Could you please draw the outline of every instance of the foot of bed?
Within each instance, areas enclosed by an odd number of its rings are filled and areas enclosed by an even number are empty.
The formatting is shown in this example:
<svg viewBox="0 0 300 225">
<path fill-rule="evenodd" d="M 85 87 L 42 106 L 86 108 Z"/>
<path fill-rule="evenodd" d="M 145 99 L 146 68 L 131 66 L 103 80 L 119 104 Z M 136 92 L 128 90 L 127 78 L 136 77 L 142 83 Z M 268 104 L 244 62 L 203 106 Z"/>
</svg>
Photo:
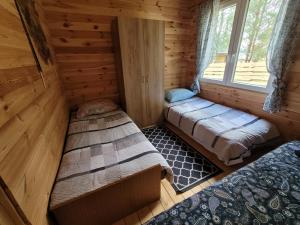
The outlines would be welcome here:
<svg viewBox="0 0 300 225">
<path fill-rule="evenodd" d="M 65 204 L 53 210 L 52 211 L 59 225 L 107 225 L 112 223 L 147 205 L 148 204 L 160 199 L 161 166 L 157 165 L 128 177 L 103 188 L 97 190 L 85 196 L 81 196 L 80 198 Z"/>
</svg>

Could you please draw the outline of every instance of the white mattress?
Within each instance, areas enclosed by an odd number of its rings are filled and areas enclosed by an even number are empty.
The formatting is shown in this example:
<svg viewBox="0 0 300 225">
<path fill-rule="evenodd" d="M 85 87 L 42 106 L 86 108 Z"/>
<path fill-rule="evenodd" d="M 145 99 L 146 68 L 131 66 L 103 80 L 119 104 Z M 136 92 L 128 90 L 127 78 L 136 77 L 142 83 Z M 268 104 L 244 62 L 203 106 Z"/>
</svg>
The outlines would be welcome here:
<svg viewBox="0 0 300 225">
<path fill-rule="evenodd" d="M 242 111 L 230 108 L 198 97 L 194 97 L 189 99 L 168 104 L 165 105 L 165 116 L 166 120 L 180 129 L 199 143 L 208 150 L 216 154 L 219 160 L 224 161 L 226 165 L 231 165 L 243 162 L 243 158 L 250 156 L 253 149 L 272 143 L 278 142 L 280 136 L 276 127 L 268 121 Z"/>
</svg>

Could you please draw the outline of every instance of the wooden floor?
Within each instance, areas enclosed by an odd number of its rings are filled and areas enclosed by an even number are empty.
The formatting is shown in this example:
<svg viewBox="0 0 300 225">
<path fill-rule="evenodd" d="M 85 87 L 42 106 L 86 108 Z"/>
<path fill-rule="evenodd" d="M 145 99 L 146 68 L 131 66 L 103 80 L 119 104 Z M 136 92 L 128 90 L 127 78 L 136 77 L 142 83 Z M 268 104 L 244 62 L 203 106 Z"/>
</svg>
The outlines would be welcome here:
<svg viewBox="0 0 300 225">
<path fill-rule="evenodd" d="M 219 180 L 241 167 L 260 157 L 262 155 L 266 153 L 266 151 L 262 151 L 250 157 L 243 163 L 239 165 L 230 167 L 225 165 L 217 159 L 215 155 L 209 152 L 192 139 L 170 124 L 166 124 L 166 126 L 200 152 L 205 156 L 212 162 L 221 168 L 224 172 L 208 180 L 181 194 L 177 194 L 171 185 L 166 179 L 162 180 L 161 185 L 161 199 L 128 216 L 113 224 L 114 225 L 138 225 L 142 224 L 146 222 L 153 217 L 166 210 L 170 208 L 176 204 L 186 199 Z"/>
<path fill-rule="evenodd" d="M 174 190 L 170 184 L 166 179 L 162 180 L 161 185 L 161 199 L 128 216 L 117 222 L 113 225 L 138 225 L 142 224 L 146 222 L 153 217 L 164 211 L 168 209 L 187 198 L 200 191 L 206 187 L 214 183 L 215 181 L 220 179 L 226 175 L 226 172 L 225 172 L 213 178 L 181 194 L 176 194 Z"/>
</svg>

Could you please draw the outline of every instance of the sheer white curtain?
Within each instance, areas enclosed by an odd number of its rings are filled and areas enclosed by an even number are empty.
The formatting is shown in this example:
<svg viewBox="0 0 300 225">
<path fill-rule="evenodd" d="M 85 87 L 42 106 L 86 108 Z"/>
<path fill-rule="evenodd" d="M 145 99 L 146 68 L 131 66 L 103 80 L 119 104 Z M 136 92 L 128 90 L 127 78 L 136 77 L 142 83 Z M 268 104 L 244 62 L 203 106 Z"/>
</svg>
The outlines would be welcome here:
<svg viewBox="0 0 300 225">
<path fill-rule="evenodd" d="M 279 112 L 281 108 L 285 91 L 287 87 L 286 84 L 286 74 L 290 63 L 292 59 L 292 53 L 296 43 L 296 41 L 299 37 L 299 29 L 298 31 L 300 20 L 300 0 L 283 0 L 281 8 L 278 15 L 277 19 L 270 42 L 267 55 L 267 67 L 268 71 L 273 78 L 272 90 L 266 98 L 263 108 L 266 111 L 272 113 Z"/>
<path fill-rule="evenodd" d="M 219 10 L 220 0 L 208 0 L 200 4 L 199 9 L 198 25 L 197 40 L 196 64 L 196 73 L 194 77 L 194 81 L 190 89 L 196 93 L 200 92 L 200 78 L 203 74 L 205 70 L 209 65 L 212 61 L 215 48 L 214 38 L 216 30 L 218 13 Z"/>
</svg>

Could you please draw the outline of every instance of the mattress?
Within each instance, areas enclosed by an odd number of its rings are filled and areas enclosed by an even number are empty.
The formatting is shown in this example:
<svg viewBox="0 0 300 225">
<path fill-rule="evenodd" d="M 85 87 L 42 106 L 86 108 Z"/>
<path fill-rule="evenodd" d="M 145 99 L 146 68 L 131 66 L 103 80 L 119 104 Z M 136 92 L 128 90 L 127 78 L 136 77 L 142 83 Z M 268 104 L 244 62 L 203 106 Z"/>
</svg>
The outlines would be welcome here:
<svg viewBox="0 0 300 225">
<path fill-rule="evenodd" d="M 80 119 L 76 119 L 75 113 L 71 117 L 65 147 L 59 170 L 51 196 L 50 203 L 50 210 L 62 205 L 74 199 L 78 198 L 119 180 L 156 165 L 160 164 L 162 168 L 162 173 L 171 183 L 173 178 L 172 171 L 165 159 L 146 138 L 137 126 L 133 122 L 126 113 L 120 110 L 116 110 L 108 113 L 90 116 Z"/>
<path fill-rule="evenodd" d="M 251 114 L 222 105 L 197 97 L 194 97 L 189 99 L 165 105 L 165 109 L 164 112 L 166 120 L 180 129 L 199 143 L 208 150 L 216 154 L 219 160 L 224 161 L 226 165 L 231 165 L 243 162 L 243 158 L 250 156 L 252 150 L 260 147 L 264 147 L 268 145 L 274 146 L 280 142 L 279 132 L 274 125 L 267 121 Z"/>
<path fill-rule="evenodd" d="M 226 177 L 221 181 L 205 189 L 150 220 L 147 224 L 152 225 L 177 224 L 226 224 L 230 225 L 237 224 L 249 225 L 258 224 L 300 224 L 300 175 L 300 158 L 293 152 L 300 149 L 300 141 L 295 141 L 286 144 L 269 153 L 252 163 L 242 168 Z"/>
</svg>

